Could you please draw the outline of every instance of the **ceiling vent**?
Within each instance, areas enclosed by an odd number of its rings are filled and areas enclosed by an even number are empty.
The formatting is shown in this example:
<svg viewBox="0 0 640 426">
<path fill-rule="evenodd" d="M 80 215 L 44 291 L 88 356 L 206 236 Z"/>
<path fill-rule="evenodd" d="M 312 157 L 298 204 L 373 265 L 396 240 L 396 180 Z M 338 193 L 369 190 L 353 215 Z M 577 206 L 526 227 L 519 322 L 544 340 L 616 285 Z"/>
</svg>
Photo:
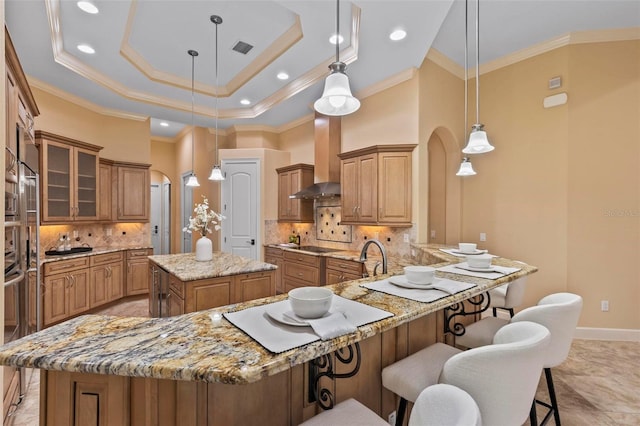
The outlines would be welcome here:
<svg viewBox="0 0 640 426">
<path fill-rule="evenodd" d="M 253 46 L 249 44 L 242 41 L 238 41 L 232 49 L 233 50 L 242 54 L 247 54 L 253 47 Z"/>
</svg>

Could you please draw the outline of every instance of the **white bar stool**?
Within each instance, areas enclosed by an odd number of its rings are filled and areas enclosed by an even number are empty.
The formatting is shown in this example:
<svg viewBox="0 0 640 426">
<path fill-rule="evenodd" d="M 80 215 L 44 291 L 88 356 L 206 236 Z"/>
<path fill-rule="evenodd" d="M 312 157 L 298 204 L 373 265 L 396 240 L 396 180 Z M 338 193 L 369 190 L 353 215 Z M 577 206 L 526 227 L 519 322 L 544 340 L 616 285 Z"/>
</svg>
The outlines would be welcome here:
<svg viewBox="0 0 640 426">
<path fill-rule="evenodd" d="M 519 312 L 510 320 L 488 317 L 466 327 L 465 334 L 456 338 L 456 345 L 471 348 L 477 348 L 481 346 L 490 345 L 496 332 L 507 324 L 522 321 L 531 321 L 543 325 L 548 328 L 551 334 L 551 343 L 545 353 L 544 370 L 551 403 L 535 400 L 531 408 L 530 419 L 532 424 L 537 424 L 537 417 L 535 407 L 536 402 L 550 409 L 541 422 L 542 426 L 548 421 L 553 413 L 556 426 L 561 425 L 557 401 L 552 377 L 551 368 L 559 365 L 567 358 L 581 311 L 583 302 L 581 296 L 571 293 L 555 293 L 541 299 L 536 306 L 530 307 Z"/>
</svg>

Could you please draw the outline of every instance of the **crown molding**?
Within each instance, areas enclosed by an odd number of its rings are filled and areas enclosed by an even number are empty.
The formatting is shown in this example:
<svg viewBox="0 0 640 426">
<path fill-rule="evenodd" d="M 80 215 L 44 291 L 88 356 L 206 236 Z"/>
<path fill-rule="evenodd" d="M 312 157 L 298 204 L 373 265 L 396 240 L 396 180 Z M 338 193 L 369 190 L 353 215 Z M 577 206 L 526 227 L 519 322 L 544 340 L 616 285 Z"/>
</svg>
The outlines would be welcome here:
<svg viewBox="0 0 640 426">
<path fill-rule="evenodd" d="M 148 116 L 135 114 L 118 110 L 103 107 L 58 88 L 31 76 L 27 76 L 28 83 L 31 86 L 60 98 L 64 100 L 72 103 L 99 114 L 113 117 L 139 121 L 144 121 L 150 118 Z"/>
<path fill-rule="evenodd" d="M 358 98 L 363 99 L 376 94 L 397 85 L 410 80 L 416 76 L 419 70 L 415 67 L 412 67 L 395 74 L 384 80 L 374 84 L 360 91 L 356 94 Z"/>
<path fill-rule="evenodd" d="M 175 144 L 179 139 L 177 136 L 173 138 L 160 136 L 151 136 L 150 139 L 151 142 L 157 142 Z"/>
<path fill-rule="evenodd" d="M 315 113 L 311 113 L 309 114 L 304 116 L 298 119 L 282 125 L 277 128 L 278 133 L 282 133 L 302 125 L 315 119 Z"/>
<path fill-rule="evenodd" d="M 455 76 L 463 80 L 465 77 L 464 72 L 464 68 L 436 49 L 432 48 L 427 52 L 426 58 Z"/>
</svg>

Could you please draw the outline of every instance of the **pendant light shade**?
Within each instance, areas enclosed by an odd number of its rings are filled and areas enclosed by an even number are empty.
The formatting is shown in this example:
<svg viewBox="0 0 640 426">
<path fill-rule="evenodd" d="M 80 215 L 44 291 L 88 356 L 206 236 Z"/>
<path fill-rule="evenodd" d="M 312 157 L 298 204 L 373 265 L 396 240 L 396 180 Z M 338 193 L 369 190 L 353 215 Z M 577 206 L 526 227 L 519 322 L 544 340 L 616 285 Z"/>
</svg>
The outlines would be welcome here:
<svg viewBox="0 0 640 426">
<path fill-rule="evenodd" d="M 479 114 L 479 4 L 480 0 L 476 0 L 476 62 L 475 73 L 476 91 L 476 124 L 473 125 L 467 145 L 462 151 L 464 154 L 480 154 L 489 152 L 494 150 L 494 147 L 489 143 L 486 132 L 484 130 L 484 125 L 480 123 Z"/>
<path fill-rule="evenodd" d="M 199 187 L 200 185 L 197 179 L 194 169 L 194 152 L 195 148 L 194 131 L 194 67 L 195 57 L 198 56 L 198 52 L 194 50 L 188 50 L 188 54 L 190 55 L 192 60 L 191 91 L 191 140 L 192 162 L 191 175 L 188 179 L 186 186 L 193 187 Z"/>
<path fill-rule="evenodd" d="M 360 106 L 360 101 L 352 95 L 349 83 L 349 79 L 345 72 L 347 65 L 339 60 L 339 5 L 339 0 L 337 0 L 336 25 L 336 61 L 329 66 L 331 73 L 327 76 L 322 97 L 314 103 L 314 109 L 321 114 L 332 116 L 341 116 L 350 114 L 358 110 Z"/>
<path fill-rule="evenodd" d="M 216 91 L 215 96 L 216 100 L 215 117 L 215 163 L 208 179 L 214 181 L 223 181 L 225 178 L 221 171 L 220 166 L 218 163 L 218 117 L 219 113 L 218 102 L 218 92 L 217 94 L 218 86 L 218 27 L 223 21 L 221 17 L 217 15 L 211 15 L 210 19 L 215 25 L 215 89 Z"/>
<path fill-rule="evenodd" d="M 460 167 L 457 173 L 455 174 L 458 176 L 472 176 L 477 174 L 474 170 L 470 161 L 466 156 L 461 163 Z"/>
</svg>

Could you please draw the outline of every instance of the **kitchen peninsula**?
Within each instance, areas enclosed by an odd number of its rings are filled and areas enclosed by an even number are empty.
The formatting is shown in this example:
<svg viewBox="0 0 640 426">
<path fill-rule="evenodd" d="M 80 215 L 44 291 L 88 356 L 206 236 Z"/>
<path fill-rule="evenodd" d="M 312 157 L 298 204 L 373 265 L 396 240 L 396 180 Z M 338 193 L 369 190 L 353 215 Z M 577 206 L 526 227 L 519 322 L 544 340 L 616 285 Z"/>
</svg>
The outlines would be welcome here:
<svg viewBox="0 0 640 426">
<path fill-rule="evenodd" d="M 215 252 L 211 261 L 196 261 L 194 253 L 159 255 L 149 256 L 149 311 L 151 317 L 163 317 L 183 314 L 275 295 L 276 291 L 275 270 L 278 268 L 274 265 L 223 252 Z"/>
<path fill-rule="evenodd" d="M 287 298 L 282 295 L 166 318 L 122 318 L 103 316 L 83 316 L 6 345 L 0 349 L 0 364 L 41 368 L 41 425 L 83 424 L 91 420 L 92 424 L 225 425 L 246 425 L 253 424 L 294 425 L 312 416 L 318 407 L 309 385 L 322 369 L 320 363 L 309 369 L 310 361 L 320 358 L 330 360 L 337 373 L 348 373 L 354 369 L 355 359 L 360 361 L 358 373 L 346 379 L 321 378 L 319 385 L 330 392 L 336 403 L 353 396 L 383 416 L 395 409 L 394 396 L 381 387 L 380 371 L 383 367 L 437 340 L 444 341 L 444 309 L 483 294 L 489 289 L 537 271 L 535 267 L 497 257 L 493 263 L 502 266 L 519 266 L 519 271 L 494 280 L 455 275 L 455 280 L 476 284 L 473 288 L 427 303 L 423 303 L 364 288 L 360 285 L 381 280 L 382 276 L 330 285 L 335 295 L 392 313 L 392 317 L 361 326 L 353 333 L 325 341 L 320 340 L 280 353 L 271 353 L 224 318 L 223 314 L 271 304 Z M 427 255 L 441 261 L 433 267 L 447 266 L 460 260 L 435 249 L 429 249 Z M 358 355 L 343 363 L 339 361 L 335 351 L 349 351 L 357 344 Z M 440 277 L 454 279 L 451 274 L 439 272 Z"/>
</svg>

